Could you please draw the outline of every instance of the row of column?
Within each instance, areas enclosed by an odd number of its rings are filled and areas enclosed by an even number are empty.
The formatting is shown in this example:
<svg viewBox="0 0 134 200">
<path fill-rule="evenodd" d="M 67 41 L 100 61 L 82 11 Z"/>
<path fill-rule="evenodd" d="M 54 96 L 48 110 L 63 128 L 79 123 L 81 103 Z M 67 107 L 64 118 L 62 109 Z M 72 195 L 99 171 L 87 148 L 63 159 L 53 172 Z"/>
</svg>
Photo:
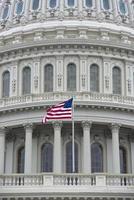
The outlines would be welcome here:
<svg viewBox="0 0 134 200">
<path fill-rule="evenodd" d="M 83 173 L 91 173 L 91 144 L 90 146 L 91 130 L 92 122 L 87 121 L 83 121 L 85 122 L 82 122 L 83 132 Z M 54 131 L 54 173 L 61 173 L 62 171 L 62 150 L 61 133 L 62 123 L 58 122 L 54 122 L 56 123 L 53 123 Z M 113 164 L 112 169 L 113 167 L 113 173 L 118 174 L 120 173 L 120 166 L 119 145 L 119 132 L 120 126 L 116 124 L 112 124 L 111 126 L 112 138 L 112 158 Z M 33 125 L 31 124 L 27 124 L 29 125 L 25 125 L 25 173 L 29 175 L 32 171 L 32 141 Z M 4 128 L 0 128 L 0 174 L 4 174 L 4 167 L 5 147 L 5 138 L 6 132 Z M 134 155 L 134 143 L 131 143 L 131 153 L 133 157 Z M 132 173 L 134 173 L 134 158 L 132 161 Z"/>
</svg>

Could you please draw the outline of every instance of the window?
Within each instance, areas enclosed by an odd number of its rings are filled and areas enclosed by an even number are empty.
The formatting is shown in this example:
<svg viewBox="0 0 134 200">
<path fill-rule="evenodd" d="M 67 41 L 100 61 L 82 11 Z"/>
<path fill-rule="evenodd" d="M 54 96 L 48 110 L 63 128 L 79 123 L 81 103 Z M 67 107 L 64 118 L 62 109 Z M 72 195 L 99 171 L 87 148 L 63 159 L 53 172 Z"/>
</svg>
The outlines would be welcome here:
<svg viewBox="0 0 134 200">
<path fill-rule="evenodd" d="M 125 15 L 126 13 L 126 3 L 128 3 L 123 0 L 119 0 L 119 9 L 121 13 L 121 14 Z"/>
<path fill-rule="evenodd" d="M 67 67 L 67 90 L 70 91 L 76 91 L 76 65 L 72 63 L 70 63 Z"/>
<path fill-rule="evenodd" d="M 53 9 L 54 8 L 56 7 L 57 1 L 58 0 L 49 0 L 49 7 Z"/>
<path fill-rule="evenodd" d="M 96 64 L 92 64 L 90 68 L 90 91 L 95 92 L 99 92 L 99 68 Z"/>
<path fill-rule="evenodd" d="M 6 4 L 3 9 L 2 19 L 7 19 L 9 12 L 9 6 L 10 5 Z"/>
<path fill-rule="evenodd" d="M 20 148 L 19 148 L 17 157 L 18 157 L 17 169 L 17 173 L 24 173 L 24 165 L 25 153 L 25 149 L 26 148 L 22 147 Z"/>
<path fill-rule="evenodd" d="M 2 79 L 3 84 L 2 82 L 3 87 L 2 96 L 5 97 L 9 97 L 10 91 L 10 75 L 9 71 L 5 71 L 3 74 Z"/>
<path fill-rule="evenodd" d="M 16 14 L 19 15 L 22 13 L 23 7 L 23 1 L 22 0 L 18 0 L 16 3 Z"/>
<path fill-rule="evenodd" d="M 37 10 L 39 7 L 39 1 L 41 0 L 33 0 L 32 5 L 32 10 Z"/>
<path fill-rule="evenodd" d="M 53 90 L 53 66 L 50 64 L 49 64 L 45 66 L 44 79 L 45 79 L 44 82 L 44 88 L 45 92 L 52 92 Z"/>
<path fill-rule="evenodd" d="M 109 0 L 102 0 L 103 4 L 103 7 L 105 10 L 109 10 L 110 8 Z"/>
<path fill-rule="evenodd" d="M 113 94 L 121 94 L 121 72 L 120 68 L 115 66 L 113 69 L 112 75 L 113 74 L 112 76 L 114 77 L 112 77 L 113 81 Z"/>
<path fill-rule="evenodd" d="M 72 142 L 68 142 L 66 145 L 66 173 L 72 173 L 73 172 L 72 167 Z M 75 171 L 77 174 L 78 170 L 78 145 L 75 141 Z"/>
<path fill-rule="evenodd" d="M 126 152 L 125 148 L 121 147 L 120 148 L 120 173 L 127 173 L 127 159 Z"/>
<path fill-rule="evenodd" d="M 46 143 L 42 146 L 41 151 L 41 172 L 52 172 L 53 170 L 53 145 L 50 143 Z"/>
<path fill-rule="evenodd" d="M 23 70 L 23 74 L 22 87 L 23 85 L 22 93 L 25 94 L 30 94 L 31 92 L 31 71 L 30 66 L 29 68 L 28 66 L 24 68 Z"/>
<path fill-rule="evenodd" d="M 75 0 L 67 0 L 67 5 L 70 7 L 74 7 L 75 3 Z"/>
<path fill-rule="evenodd" d="M 94 5 L 93 4 L 92 0 L 85 0 L 85 3 L 86 7 L 90 8 Z"/>
<path fill-rule="evenodd" d="M 91 146 L 91 165 L 92 173 L 97 172 L 103 172 L 103 153 L 102 146 L 98 143 L 93 143 Z"/>
</svg>

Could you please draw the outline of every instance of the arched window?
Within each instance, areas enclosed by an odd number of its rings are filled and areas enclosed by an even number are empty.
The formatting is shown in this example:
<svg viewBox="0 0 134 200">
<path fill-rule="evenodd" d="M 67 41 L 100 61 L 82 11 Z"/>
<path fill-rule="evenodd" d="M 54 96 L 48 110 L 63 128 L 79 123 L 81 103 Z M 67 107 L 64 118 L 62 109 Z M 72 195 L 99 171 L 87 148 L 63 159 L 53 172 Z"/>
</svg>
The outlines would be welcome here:
<svg viewBox="0 0 134 200">
<path fill-rule="evenodd" d="M 105 10 L 109 10 L 110 8 L 109 0 L 102 0 L 103 4 L 103 7 Z"/>
<path fill-rule="evenodd" d="M 53 145 L 50 143 L 46 143 L 42 146 L 41 151 L 41 172 L 52 172 L 53 170 Z"/>
<path fill-rule="evenodd" d="M 26 66 L 28 67 L 26 67 L 23 69 L 23 73 L 22 88 L 22 93 L 25 94 L 30 94 L 31 92 L 31 71 L 30 67 Z"/>
<path fill-rule="evenodd" d="M 66 145 L 66 173 L 72 173 L 73 172 L 72 167 L 72 142 L 68 142 Z M 77 174 L 78 170 L 78 145 L 75 141 L 75 171 Z"/>
<path fill-rule="evenodd" d="M 126 2 L 123 0 L 119 0 L 119 9 L 121 13 L 121 14 L 125 15 L 126 13 Z"/>
<path fill-rule="evenodd" d="M 26 148 L 22 147 L 20 148 L 19 148 L 17 157 L 18 157 L 17 169 L 17 173 L 24 173 L 24 165 L 25 161 L 24 163 L 25 157 L 25 149 Z"/>
<path fill-rule="evenodd" d="M 70 91 L 76 91 L 76 65 L 74 63 L 70 63 L 67 67 L 67 90 Z"/>
<path fill-rule="evenodd" d="M 85 0 L 85 3 L 86 7 L 91 8 L 93 5 L 93 1 L 91 0 Z"/>
<path fill-rule="evenodd" d="M 75 0 L 67 0 L 67 4 L 69 7 L 73 7 L 75 4 Z"/>
<path fill-rule="evenodd" d="M 41 0 L 33 0 L 32 3 L 32 10 L 37 10 L 39 7 L 39 1 Z"/>
<path fill-rule="evenodd" d="M 53 90 L 53 66 L 50 64 L 49 64 L 45 66 L 44 75 L 44 91 L 47 92 L 52 92 Z"/>
<path fill-rule="evenodd" d="M 49 0 L 49 7 L 53 9 L 54 8 L 56 7 L 57 1 L 58 0 Z"/>
<path fill-rule="evenodd" d="M 3 9 L 2 19 L 7 19 L 7 18 L 9 14 L 9 6 L 10 5 L 6 4 Z"/>
<path fill-rule="evenodd" d="M 127 173 L 127 156 L 126 149 L 122 147 L 120 147 L 120 173 Z"/>
<path fill-rule="evenodd" d="M 95 92 L 99 92 L 99 69 L 98 65 L 94 64 L 93 63 L 90 67 L 90 91 Z"/>
<path fill-rule="evenodd" d="M 121 72 L 120 68 L 115 66 L 113 69 L 112 75 L 113 83 L 113 94 L 121 94 Z"/>
<path fill-rule="evenodd" d="M 18 0 L 16 3 L 16 14 L 19 15 L 22 13 L 23 9 L 23 4 L 24 6 L 23 0 Z"/>
<path fill-rule="evenodd" d="M 102 146 L 98 143 L 93 143 L 91 146 L 91 166 L 92 172 L 103 172 L 103 153 Z"/>
<path fill-rule="evenodd" d="M 10 75 L 9 71 L 5 71 L 3 74 L 2 79 L 3 84 L 2 82 L 3 87 L 2 96 L 5 97 L 9 97 L 10 91 Z"/>
</svg>

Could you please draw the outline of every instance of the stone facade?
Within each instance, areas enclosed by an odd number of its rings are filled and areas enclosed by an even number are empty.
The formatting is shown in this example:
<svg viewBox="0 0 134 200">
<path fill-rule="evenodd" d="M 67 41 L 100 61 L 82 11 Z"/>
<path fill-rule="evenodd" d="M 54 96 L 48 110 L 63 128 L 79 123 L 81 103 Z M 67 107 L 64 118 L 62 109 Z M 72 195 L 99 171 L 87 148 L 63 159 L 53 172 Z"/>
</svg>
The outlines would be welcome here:
<svg viewBox="0 0 134 200">
<path fill-rule="evenodd" d="M 134 22 L 134 10 L 133 1 L 126 1 L 125 6 L 125 13 L 122 13 L 119 7 L 119 0 L 109 0 L 109 9 L 105 9 L 104 5 L 102 0 L 93 0 L 91 8 L 86 6 L 86 1 L 74 0 L 74 6 L 68 6 L 68 1 L 57 0 L 54 8 L 50 8 L 50 1 L 40 0 L 37 9 L 33 9 L 33 1 L 27 0 L 14 0 L 10 1 L 0 1 L 0 116 L 0 200 L 40 199 L 40 200 L 53 198 L 68 199 L 92 199 L 96 198 L 101 199 L 129 199 L 133 200 L 134 192 L 134 137 L 133 135 L 134 127 L 134 32 L 133 28 Z M 72 126 L 71 121 L 55 121 L 42 125 L 42 117 L 46 112 L 47 108 L 74 96 L 74 102 L 75 142 L 78 148 L 77 167 L 76 173 L 67 173 L 67 145 L 72 139 Z M 49 143 L 53 146 L 52 170 L 48 172 L 42 170 L 42 146 Z M 101 171 L 93 171 L 92 144 L 99 144 L 102 149 L 102 167 Z M 67 68 L 70 63 L 76 65 L 76 86 L 75 91 L 68 90 L 68 75 Z M 53 91 L 45 91 L 45 77 L 44 68 L 48 65 L 53 66 Z M 27 95 L 23 93 L 24 84 L 23 77 L 23 69 L 28 66 L 31 72 L 30 81 L 30 91 Z M 113 69 L 117 66 L 121 72 L 120 80 L 121 86 L 119 95 L 114 93 Z M 92 91 L 91 65 L 98 66 L 98 91 Z M 19 157 L 18 157 L 21 147 L 25 148 L 24 165 L 24 169 L 23 173 L 19 173 L 18 169 Z M 8 96 L 3 95 L 4 87 L 3 75 L 6 71 L 10 74 L 10 78 L 8 92 Z M 16 12 L 18 2 L 24 2 L 22 12 L 18 14 Z M 125 158 L 123 165 L 121 162 L 120 151 L 122 147 L 125 151 Z M 8 16 L 3 18 L 5 5 L 9 7 Z M 125 167 L 125 172 L 121 173 L 121 165 Z"/>
</svg>

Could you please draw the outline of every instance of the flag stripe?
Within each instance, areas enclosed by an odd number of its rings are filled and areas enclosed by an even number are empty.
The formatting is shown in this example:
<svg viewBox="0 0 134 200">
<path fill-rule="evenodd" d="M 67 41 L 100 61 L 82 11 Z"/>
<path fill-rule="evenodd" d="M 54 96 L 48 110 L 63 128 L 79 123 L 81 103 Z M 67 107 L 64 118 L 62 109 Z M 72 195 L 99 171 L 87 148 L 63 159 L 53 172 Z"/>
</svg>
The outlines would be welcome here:
<svg viewBox="0 0 134 200">
<path fill-rule="evenodd" d="M 66 113 L 68 112 L 64 113 L 59 112 L 57 113 L 47 113 L 47 116 L 57 116 L 66 115 L 70 115 L 72 113 L 70 112 Z"/>
<path fill-rule="evenodd" d="M 66 117 L 68 116 L 64 117 L 63 116 L 61 117 L 46 117 L 46 119 L 70 119 L 70 116 Z"/>
</svg>

